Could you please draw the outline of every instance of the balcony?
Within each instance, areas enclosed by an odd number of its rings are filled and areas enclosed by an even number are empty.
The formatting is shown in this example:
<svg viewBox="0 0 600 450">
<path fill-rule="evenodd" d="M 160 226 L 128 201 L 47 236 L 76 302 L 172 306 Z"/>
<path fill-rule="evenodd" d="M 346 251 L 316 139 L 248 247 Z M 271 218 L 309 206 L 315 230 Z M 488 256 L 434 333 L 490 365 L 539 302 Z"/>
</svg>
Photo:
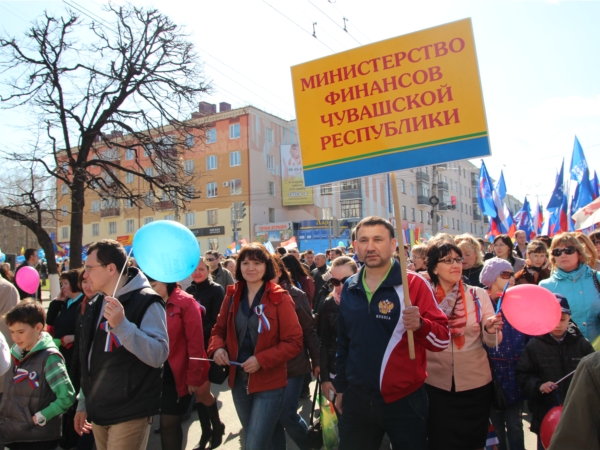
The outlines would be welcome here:
<svg viewBox="0 0 600 450">
<path fill-rule="evenodd" d="M 109 208 L 102 210 L 101 209 L 100 216 L 102 218 L 117 216 L 120 216 L 120 208 L 118 207 L 112 207 L 114 208 Z"/>
<path fill-rule="evenodd" d="M 416 178 L 417 182 L 422 181 L 427 182 L 431 181 L 430 180 L 429 174 L 425 172 L 419 171 L 420 172 L 416 172 Z"/>
<path fill-rule="evenodd" d="M 155 210 L 160 211 L 162 211 L 174 209 L 174 205 L 173 201 L 160 201 L 155 204 Z"/>
<path fill-rule="evenodd" d="M 441 212 L 443 212 L 447 210 L 448 208 L 448 204 L 444 202 L 440 202 L 438 205 L 438 210 Z"/>
<path fill-rule="evenodd" d="M 472 189 L 476 190 L 478 187 L 479 183 L 477 178 L 471 177 L 471 183 Z"/>
<path fill-rule="evenodd" d="M 479 204 L 477 195 L 476 192 L 472 198 L 472 203 L 474 206 L 478 206 Z"/>
<path fill-rule="evenodd" d="M 419 206 L 430 206 L 429 199 L 430 198 L 424 195 L 418 195 L 417 198 L 417 202 Z"/>
<path fill-rule="evenodd" d="M 482 218 L 481 214 L 477 211 L 473 211 L 473 220 L 476 221 L 481 221 L 482 219 Z"/>
<path fill-rule="evenodd" d="M 448 191 L 448 183 L 446 182 L 438 182 L 437 185 L 439 190 L 443 190 Z"/>
</svg>

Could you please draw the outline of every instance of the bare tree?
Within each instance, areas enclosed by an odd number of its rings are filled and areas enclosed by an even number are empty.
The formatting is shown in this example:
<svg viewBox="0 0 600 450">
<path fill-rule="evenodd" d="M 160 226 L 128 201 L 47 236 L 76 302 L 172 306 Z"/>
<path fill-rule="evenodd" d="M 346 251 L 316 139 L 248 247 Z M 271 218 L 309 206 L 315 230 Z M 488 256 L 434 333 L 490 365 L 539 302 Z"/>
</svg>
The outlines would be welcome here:
<svg viewBox="0 0 600 450">
<path fill-rule="evenodd" d="M 14 162 L 40 164 L 48 176 L 63 182 L 68 186 L 71 197 L 70 223 L 71 227 L 70 256 L 71 267 L 80 267 L 83 232 L 83 216 L 86 190 L 92 189 L 107 201 L 125 201 L 137 206 L 147 203 L 149 194 L 163 193 L 179 207 L 185 209 L 185 202 L 199 197 L 200 191 L 191 189 L 197 175 L 181 171 L 181 155 L 186 149 L 186 137 L 201 128 L 188 118 L 197 107 L 200 96 L 210 90 L 210 85 L 204 78 L 198 55 L 184 30 L 158 11 L 109 4 L 106 11 L 111 18 L 109 22 L 92 20 L 86 23 L 74 11 L 67 11 L 64 18 L 46 14 L 26 32 L 23 40 L 0 38 L 0 62 L 4 68 L 4 92 L 0 98 L 6 107 L 36 112 L 43 132 L 37 149 L 26 152 L 11 152 L 6 156 Z M 145 181 L 147 192 L 139 192 L 121 179 L 126 172 Z M 151 175 L 146 173 L 138 159 L 142 151 L 149 155 L 154 169 Z M 119 163 L 124 151 L 135 152 L 135 165 L 125 167 Z"/>
</svg>

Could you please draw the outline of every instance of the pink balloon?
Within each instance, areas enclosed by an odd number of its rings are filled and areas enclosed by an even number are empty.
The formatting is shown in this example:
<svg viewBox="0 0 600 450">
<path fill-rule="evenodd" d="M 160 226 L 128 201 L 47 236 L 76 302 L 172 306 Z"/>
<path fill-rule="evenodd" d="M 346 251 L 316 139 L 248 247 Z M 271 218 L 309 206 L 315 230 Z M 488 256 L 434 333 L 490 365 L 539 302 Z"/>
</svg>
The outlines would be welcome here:
<svg viewBox="0 0 600 450">
<path fill-rule="evenodd" d="M 544 288 L 534 285 L 527 284 L 515 286 L 507 290 L 502 300 L 501 309 L 508 322 L 516 329 L 525 334 L 533 336 L 538 336 L 551 332 L 559 324 L 561 317 L 561 311 L 560 304 L 554 294 Z"/>
<path fill-rule="evenodd" d="M 15 278 L 17 286 L 23 291 L 30 294 L 34 294 L 37 292 L 40 282 L 40 277 L 38 272 L 33 267 L 29 266 L 24 266 L 17 271 Z"/>
<path fill-rule="evenodd" d="M 561 405 L 551 409 L 545 416 L 541 424 L 540 431 L 540 438 L 545 449 L 548 449 L 553 435 L 560 420 L 562 414 L 563 406 Z"/>
</svg>

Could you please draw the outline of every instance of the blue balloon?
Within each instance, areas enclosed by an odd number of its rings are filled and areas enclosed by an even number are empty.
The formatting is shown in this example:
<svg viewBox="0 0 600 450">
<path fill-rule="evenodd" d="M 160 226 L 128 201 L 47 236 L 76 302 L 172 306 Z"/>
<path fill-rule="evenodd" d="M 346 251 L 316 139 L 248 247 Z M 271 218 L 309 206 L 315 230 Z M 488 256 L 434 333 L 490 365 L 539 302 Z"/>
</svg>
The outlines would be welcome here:
<svg viewBox="0 0 600 450">
<path fill-rule="evenodd" d="M 185 226 L 177 222 L 165 220 L 158 220 L 145 225 L 136 232 L 133 242 L 133 253 L 136 261 L 143 272 L 155 280 L 167 283 L 180 281 L 191 275 L 197 266 L 200 256 L 200 248 L 197 240 L 193 233 Z"/>
</svg>

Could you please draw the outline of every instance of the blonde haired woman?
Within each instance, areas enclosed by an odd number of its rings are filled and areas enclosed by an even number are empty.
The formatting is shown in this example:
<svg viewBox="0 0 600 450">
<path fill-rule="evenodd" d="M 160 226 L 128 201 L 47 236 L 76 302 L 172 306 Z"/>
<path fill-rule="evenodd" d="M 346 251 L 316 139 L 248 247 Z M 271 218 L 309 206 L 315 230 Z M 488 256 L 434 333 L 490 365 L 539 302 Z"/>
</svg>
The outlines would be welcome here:
<svg viewBox="0 0 600 450">
<path fill-rule="evenodd" d="M 484 287 L 480 280 L 480 275 L 484 266 L 483 261 L 483 255 L 480 250 L 480 244 L 471 234 L 464 234 L 456 237 L 457 246 L 461 249 L 463 258 L 462 268 L 463 272 L 462 273 L 468 284 L 468 285 L 473 286 Z"/>
<path fill-rule="evenodd" d="M 539 285 L 555 293 L 561 294 L 567 298 L 572 311 L 571 320 L 577 324 L 584 336 L 591 342 L 600 334 L 600 282 L 597 274 L 588 264 L 590 257 L 585 248 L 573 233 L 563 233 L 554 237 L 550 250 L 550 260 L 554 268 L 550 278 L 541 281 Z"/>
</svg>

